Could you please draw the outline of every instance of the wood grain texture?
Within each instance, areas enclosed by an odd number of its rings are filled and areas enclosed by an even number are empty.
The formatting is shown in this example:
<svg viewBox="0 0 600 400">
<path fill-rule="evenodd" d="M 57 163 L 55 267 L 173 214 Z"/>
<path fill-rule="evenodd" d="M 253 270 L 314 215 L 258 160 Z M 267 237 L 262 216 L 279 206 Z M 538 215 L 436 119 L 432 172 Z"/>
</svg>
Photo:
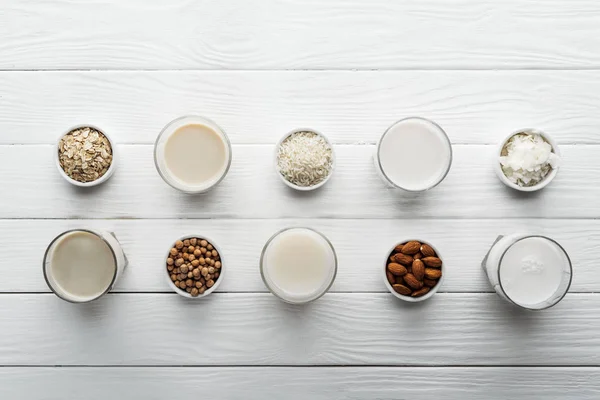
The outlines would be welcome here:
<svg viewBox="0 0 600 400">
<path fill-rule="evenodd" d="M 179 0 L 166 3 L 160 0 L 102 1 L 82 3 L 70 0 L 49 3 L 42 0 L 27 0 L 6 4 L 0 16 L 0 69 L 300 69 L 497 68 L 598 67 L 600 63 L 600 40 L 597 34 L 597 23 L 600 7 L 595 0 L 573 0 L 568 2 L 552 0 L 517 1 L 461 0 L 450 3 L 444 0 L 411 0 L 402 2 L 390 0 L 334 0 L 330 1 L 270 0 L 254 4 L 241 0 L 215 2 Z"/>
<path fill-rule="evenodd" d="M 283 228 L 291 226 L 307 226 L 319 230 L 331 240 L 336 250 L 339 264 L 336 280 L 330 291 L 337 292 L 387 292 L 380 269 L 390 248 L 406 238 L 425 238 L 437 247 L 446 262 L 446 276 L 440 292 L 493 292 L 480 265 L 489 248 L 499 234 L 526 232 L 549 235 L 565 247 L 573 262 L 574 274 L 570 292 L 600 292 L 600 278 L 597 262 L 600 258 L 600 221 L 562 220 L 441 220 L 434 219 L 382 220 L 332 220 L 328 219 L 278 220 L 210 220 L 8 220 L 0 221 L 0 287 L 0 292 L 50 292 L 41 274 L 41 261 L 44 250 L 53 238 L 66 229 L 93 228 L 116 232 L 130 263 L 114 290 L 120 292 L 171 292 L 165 280 L 163 265 L 165 254 L 176 238 L 193 233 L 205 235 L 215 241 L 221 248 L 227 270 L 223 281 L 218 290 L 222 292 L 267 292 L 259 273 L 259 259 L 262 248 L 271 235 Z"/>
<path fill-rule="evenodd" d="M 337 168 L 330 182 L 314 193 L 296 193 L 280 182 L 274 169 L 274 146 L 258 145 L 234 145 L 232 167 L 226 179 L 210 193 L 199 196 L 181 194 L 163 182 L 153 164 L 153 145 L 123 145 L 118 148 L 119 165 L 114 177 L 100 187 L 87 190 L 77 190 L 60 177 L 53 160 L 53 147 L 49 145 L 30 146 L 0 146 L 0 165 L 3 187 L 0 196 L 0 218 L 291 218 L 408 218 L 431 217 L 480 218 L 596 218 L 600 216 L 600 186 L 595 184 L 600 176 L 600 163 L 593 163 L 600 155 L 600 146 L 561 146 L 564 164 L 554 182 L 541 192 L 526 195 L 505 187 L 493 173 L 495 146 L 454 146 L 454 162 L 448 177 L 441 185 L 424 194 L 412 194 L 386 188 L 376 173 L 372 157 L 375 145 L 336 146 Z"/>
<path fill-rule="evenodd" d="M 387 127 L 397 120 L 412 115 L 420 115 L 435 120 L 445 129 L 454 143 L 497 144 L 516 129 L 535 127 L 547 131 L 560 143 L 600 143 L 600 71 L 274 71 L 197 71 L 129 72 L 99 71 L 35 72 L 0 72 L 0 143 L 53 143 L 70 126 L 80 123 L 93 123 L 105 129 L 117 143 L 153 144 L 159 131 L 171 120 L 185 114 L 202 114 L 215 120 L 228 134 L 233 143 L 276 143 L 284 133 L 301 126 L 309 126 L 322 131 L 335 143 L 375 143 Z"/>
<path fill-rule="evenodd" d="M 408 304 L 388 294 L 327 294 L 312 304 L 302 308 L 286 305 L 270 294 L 230 294 L 214 293 L 201 301 L 186 299 L 176 294 L 110 294 L 95 303 L 76 305 L 65 302 L 52 295 L 0 295 L 0 350 L 3 365 L 346 365 L 451 365 L 598 366 L 600 362 L 598 323 L 600 294 L 570 294 L 552 309 L 536 313 L 519 311 L 494 294 L 437 294 L 425 302 Z M 402 346 L 402 337 L 411 343 Z"/>
<path fill-rule="evenodd" d="M 62 400 L 66 398 L 76 398 L 84 393 L 87 400 L 103 400 L 114 397 L 114 393 L 127 393 L 128 400 L 166 399 L 176 395 L 179 400 L 198 399 L 199 395 L 208 392 L 211 398 L 224 399 L 278 399 L 284 394 L 287 400 L 396 399 L 428 400 L 441 396 L 447 400 L 489 399 L 496 400 L 533 398 L 595 400 L 600 396 L 600 369 L 588 367 L 568 368 L 561 367 L 551 368 L 456 368 L 350 367 L 308 368 L 266 367 L 242 368 L 230 367 L 186 368 L 48 368 L 0 368 L 0 395 L 7 399 L 29 399 Z"/>
</svg>

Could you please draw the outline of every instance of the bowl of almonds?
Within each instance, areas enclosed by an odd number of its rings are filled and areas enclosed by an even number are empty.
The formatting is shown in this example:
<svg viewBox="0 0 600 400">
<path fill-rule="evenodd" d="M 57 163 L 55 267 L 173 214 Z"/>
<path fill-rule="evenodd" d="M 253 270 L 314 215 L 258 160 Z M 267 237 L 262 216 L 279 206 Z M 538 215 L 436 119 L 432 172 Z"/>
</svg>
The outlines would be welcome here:
<svg viewBox="0 0 600 400">
<path fill-rule="evenodd" d="M 111 177 L 115 169 L 115 145 L 106 133 L 96 126 L 92 125 L 79 125 L 69 129 L 59 138 L 55 150 L 55 162 L 62 177 L 74 186 L 87 187 L 99 185 Z"/>
<path fill-rule="evenodd" d="M 419 302 L 429 298 L 435 294 L 441 285 L 445 270 L 444 264 L 438 251 L 429 243 L 419 240 L 408 240 L 394 246 L 387 255 L 383 270 L 384 281 L 389 291 L 397 297 L 408 302 Z"/>
<path fill-rule="evenodd" d="M 165 260 L 165 269 L 168 283 L 176 293 L 188 298 L 201 298 L 206 296 L 215 291 L 223 279 L 223 270 L 221 254 L 214 242 L 201 235 L 186 235 L 175 242 L 168 251 Z"/>
</svg>

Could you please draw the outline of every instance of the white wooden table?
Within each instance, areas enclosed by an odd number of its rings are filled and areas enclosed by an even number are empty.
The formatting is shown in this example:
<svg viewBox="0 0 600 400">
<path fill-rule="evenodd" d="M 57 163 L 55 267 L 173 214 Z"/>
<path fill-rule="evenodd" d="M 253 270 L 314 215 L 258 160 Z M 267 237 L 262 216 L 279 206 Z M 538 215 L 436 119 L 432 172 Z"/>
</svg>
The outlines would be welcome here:
<svg viewBox="0 0 600 400">
<path fill-rule="evenodd" d="M 595 0 L 395 0 L 223 0 L 114 0 L 84 1 L 0 0 L 0 399 L 198 399 L 504 399 L 509 398 L 600 399 L 600 257 L 600 3 Z M 491 291 L 479 263 L 498 234 L 525 231 L 549 235 L 564 245 L 575 263 L 571 291 L 557 307 L 538 313 L 521 313 L 507 305 Z M 90 305 L 70 305 L 50 294 L 41 274 L 41 259 L 47 243 L 62 230 L 79 227 L 104 228 L 116 232 L 131 263 L 113 293 Z M 162 182 L 152 163 L 153 142 L 160 129 L 173 118 L 191 113 L 209 116 L 226 130 L 234 146 L 234 161 L 228 177 L 214 192 L 198 198 L 179 194 Z M 454 165 L 444 184 L 423 196 L 408 196 L 383 188 L 370 160 L 377 137 L 394 121 L 409 115 L 427 116 L 445 127 L 454 145 Z M 321 230 L 335 245 L 341 264 L 332 291 L 303 309 L 284 305 L 266 291 L 257 268 L 262 245 L 277 229 L 301 224 Z M 504 188 L 491 171 L 492 146 L 510 132 L 523 126 L 544 129 L 558 139 L 565 162 L 556 180 L 539 194 L 523 196 Z M 388 246 L 408 236 L 429 238 L 446 257 L 448 274 L 441 291 L 426 303 L 410 306 L 388 294 L 377 269 Z M 96 190 L 76 190 L 61 179 L 52 162 L 52 144 L 61 132 L 76 123 L 95 123 L 107 130 L 118 143 L 120 165 L 114 177 Z M 323 130 L 335 144 L 339 165 L 331 182 L 315 194 L 293 194 L 279 182 L 272 169 L 272 146 L 284 133 L 301 125 Z M 186 301 L 170 291 L 163 277 L 162 256 L 175 237 L 194 232 L 206 233 L 222 247 L 229 271 L 218 292 L 203 301 Z"/>
</svg>

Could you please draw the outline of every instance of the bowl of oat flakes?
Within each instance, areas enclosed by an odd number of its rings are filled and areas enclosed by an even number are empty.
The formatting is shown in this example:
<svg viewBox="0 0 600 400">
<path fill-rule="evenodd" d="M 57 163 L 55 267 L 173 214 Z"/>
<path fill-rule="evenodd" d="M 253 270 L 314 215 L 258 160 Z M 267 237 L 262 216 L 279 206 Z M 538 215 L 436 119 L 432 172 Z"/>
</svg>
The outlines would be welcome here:
<svg viewBox="0 0 600 400">
<path fill-rule="evenodd" d="M 105 132 L 96 126 L 92 125 L 78 125 L 69 129 L 59 138 L 55 150 L 55 161 L 61 176 L 71 184 L 81 187 L 89 187 L 98 185 L 109 179 L 115 171 L 115 145 Z"/>
</svg>

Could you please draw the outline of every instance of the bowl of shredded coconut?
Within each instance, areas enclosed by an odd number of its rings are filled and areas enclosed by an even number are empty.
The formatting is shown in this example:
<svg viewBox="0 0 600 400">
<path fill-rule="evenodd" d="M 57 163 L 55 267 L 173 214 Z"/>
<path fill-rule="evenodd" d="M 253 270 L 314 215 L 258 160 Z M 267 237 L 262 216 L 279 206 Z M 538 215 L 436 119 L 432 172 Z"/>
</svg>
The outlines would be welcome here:
<svg viewBox="0 0 600 400">
<path fill-rule="evenodd" d="M 275 166 L 278 175 L 286 185 L 296 190 L 303 191 L 314 190 L 324 185 L 332 175 L 335 163 L 334 149 L 328 139 L 321 133 L 313 129 L 300 128 L 287 133 L 276 145 Z"/>
<path fill-rule="evenodd" d="M 524 129 L 511 134 L 500 144 L 495 165 L 497 175 L 504 184 L 516 190 L 528 192 L 540 190 L 549 184 L 557 174 L 561 161 L 559 150 L 553 139 L 544 132 L 534 129 Z"/>
</svg>

